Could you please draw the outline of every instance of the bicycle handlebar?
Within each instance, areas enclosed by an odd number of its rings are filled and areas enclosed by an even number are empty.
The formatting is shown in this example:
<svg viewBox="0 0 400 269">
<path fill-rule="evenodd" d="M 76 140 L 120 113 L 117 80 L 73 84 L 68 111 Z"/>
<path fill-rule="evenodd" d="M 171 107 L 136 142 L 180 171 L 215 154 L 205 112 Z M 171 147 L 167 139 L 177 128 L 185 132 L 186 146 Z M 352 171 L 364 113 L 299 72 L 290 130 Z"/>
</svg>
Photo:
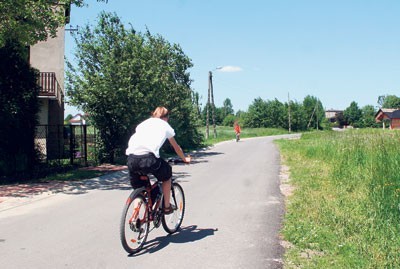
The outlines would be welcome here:
<svg viewBox="0 0 400 269">
<path fill-rule="evenodd" d="M 183 160 L 179 158 L 175 158 L 171 157 L 172 158 L 168 158 L 167 161 L 169 163 L 179 164 L 177 163 L 189 164 L 183 161 Z"/>
</svg>

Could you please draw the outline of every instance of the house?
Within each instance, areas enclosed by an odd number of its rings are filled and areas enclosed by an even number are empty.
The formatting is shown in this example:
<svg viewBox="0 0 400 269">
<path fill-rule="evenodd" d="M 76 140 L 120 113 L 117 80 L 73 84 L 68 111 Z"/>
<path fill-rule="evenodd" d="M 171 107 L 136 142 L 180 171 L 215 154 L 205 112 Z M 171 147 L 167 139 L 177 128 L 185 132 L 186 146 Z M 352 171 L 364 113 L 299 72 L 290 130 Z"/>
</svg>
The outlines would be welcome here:
<svg viewBox="0 0 400 269">
<path fill-rule="evenodd" d="M 386 123 L 389 123 L 389 129 L 400 129 L 400 109 L 388 109 L 380 108 L 375 115 L 375 121 L 378 122 L 382 122 L 383 129 L 387 128 L 386 127 Z"/>
<path fill-rule="evenodd" d="M 57 31 L 57 36 L 53 38 L 49 38 L 45 41 L 39 42 L 29 48 L 29 62 L 31 66 L 39 70 L 40 74 L 38 84 L 42 87 L 39 94 L 40 110 L 38 118 L 39 124 L 36 130 L 36 137 L 35 141 L 44 159 L 56 159 L 60 157 L 63 146 L 62 136 L 63 132 L 62 128 L 64 120 L 64 61 L 65 39 L 65 26 L 60 26 Z M 65 8 L 66 23 L 69 23 L 69 7 Z"/>
<path fill-rule="evenodd" d="M 338 116 L 341 115 L 343 116 L 343 110 L 339 110 L 329 109 L 331 110 L 326 110 L 325 113 L 325 118 L 326 118 L 331 122 L 335 122 Z"/>
<path fill-rule="evenodd" d="M 65 32 L 64 27 L 58 28 L 57 37 L 46 40 L 48 41 L 40 42 L 30 47 L 29 59 L 31 66 L 39 70 L 40 74 L 39 84 L 42 88 L 39 94 L 40 104 L 39 124 L 46 125 L 50 125 L 63 124 L 64 114 L 64 54 L 65 40 L 64 36 Z"/>
<path fill-rule="evenodd" d="M 70 124 L 73 125 L 86 125 L 86 117 L 87 119 L 86 115 L 78 114 L 76 114 L 76 115 L 72 117 L 69 121 Z"/>
</svg>

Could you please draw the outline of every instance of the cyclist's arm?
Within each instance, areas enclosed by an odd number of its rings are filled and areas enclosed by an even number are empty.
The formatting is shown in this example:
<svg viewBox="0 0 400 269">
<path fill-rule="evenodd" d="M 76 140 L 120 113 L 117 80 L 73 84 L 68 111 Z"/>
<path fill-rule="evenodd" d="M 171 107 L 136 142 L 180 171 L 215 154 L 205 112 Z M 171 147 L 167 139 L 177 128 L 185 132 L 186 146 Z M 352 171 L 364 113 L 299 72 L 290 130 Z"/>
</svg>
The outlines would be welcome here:
<svg viewBox="0 0 400 269">
<path fill-rule="evenodd" d="M 172 137 L 168 139 L 170 143 L 179 157 L 184 161 L 182 162 L 189 163 L 190 161 L 190 157 L 185 157 L 183 151 L 176 141 L 174 137 Z"/>
</svg>

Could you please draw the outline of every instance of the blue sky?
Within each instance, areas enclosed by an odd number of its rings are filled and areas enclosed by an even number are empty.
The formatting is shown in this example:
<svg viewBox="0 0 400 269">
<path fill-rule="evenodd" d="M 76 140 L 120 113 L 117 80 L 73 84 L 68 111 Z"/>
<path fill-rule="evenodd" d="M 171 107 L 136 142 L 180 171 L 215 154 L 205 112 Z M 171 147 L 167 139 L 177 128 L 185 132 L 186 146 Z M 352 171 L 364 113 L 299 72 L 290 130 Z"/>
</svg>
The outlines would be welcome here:
<svg viewBox="0 0 400 269">
<path fill-rule="evenodd" d="M 216 106 L 221 107 L 226 97 L 231 100 L 234 110 L 247 110 L 254 99 L 260 97 L 265 100 L 277 99 L 282 102 L 288 102 L 288 95 L 291 100 L 302 102 L 307 95 L 318 97 L 326 109 L 346 109 L 353 100 L 361 107 L 368 105 L 378 106 L 377 100 L 380 95 L 393 95 L 400 96 L 400 1 L 396 0 L 331 0 L 249 0 L 245 1 L 211 0 L 109 0 L 107 4 L 90 0 L 86 0 L 88 7 L 80 8 L 73 7 L 71 14 L 71 25 L 95 25 L 97 16 L 101 11 L 114 12 L 120 17 L 127 27 L 130 22 L 135 30 L 143 32 L 147 27 L 152 34 L 160 34 L 170 42 L 179 44 L 194 65 L 189 71 L 193 80 L 192 89 L 200 93 L 203 106 L 207 102 L 208 82 L 208 72 L 213 71 L 214 98 Z M 74 42 L 70 35 L 66 32 L 66 57 L 71 60 Z M 77 113 L 77 109 L 66 107 L 65 115 Z M 220 70 L 214 70 L 221 66 L 226 67 Z"/>
</svg>

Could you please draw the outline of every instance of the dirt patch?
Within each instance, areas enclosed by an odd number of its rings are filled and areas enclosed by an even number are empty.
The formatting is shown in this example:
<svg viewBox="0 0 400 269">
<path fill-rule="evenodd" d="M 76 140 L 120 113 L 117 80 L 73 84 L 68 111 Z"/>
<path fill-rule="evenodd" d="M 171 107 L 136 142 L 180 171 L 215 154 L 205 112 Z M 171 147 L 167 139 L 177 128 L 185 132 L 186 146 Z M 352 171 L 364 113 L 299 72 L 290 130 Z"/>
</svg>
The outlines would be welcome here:
<svg viewBox="0 0 400 269">
<path fill-rule="evenodd" d="M 293 193 L 295 189 L 290 183 L 290 174 L 289 167 L 288 167 L 284 165 L 281 166 L 280 175 L 280 183 L 281 181 L 280 188 L 281 192 L 285 197 L 285 199 L 293 194 Z"/>
</svg>

